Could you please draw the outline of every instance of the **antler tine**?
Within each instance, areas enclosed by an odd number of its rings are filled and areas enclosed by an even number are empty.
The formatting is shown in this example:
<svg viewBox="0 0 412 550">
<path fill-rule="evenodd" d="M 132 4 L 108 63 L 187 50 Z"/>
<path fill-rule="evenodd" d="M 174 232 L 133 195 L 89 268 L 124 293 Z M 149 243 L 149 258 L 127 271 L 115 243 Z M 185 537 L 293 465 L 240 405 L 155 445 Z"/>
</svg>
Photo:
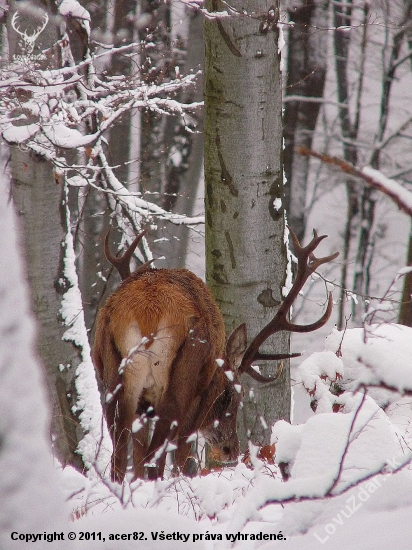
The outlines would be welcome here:
<svg viewBox="0 0 412 550">
<path fill-rule="evenodd" d="M 136 236 L 134 240 L 129 246 L 122 256 L 115 256 L 111 254 L 109 247 L 109 239 L 110 229 L 105 238 L 104 249 L 107 260 L 116 268 L 120 275 L 122 281 L 128 278 L 131 274 L 130 267 L 130 263 L 133 253 L 143 237 L 147 234 L 148 230 L 144 230 Z M 138 268 L 135 272 L 139 272 L 144 270 L 155 260 L 151 260 Z"/>
<path fill-rule="evenodd" d="M 276 373 L 274 377 L 266 377 L 262 375 L 256 371 L 251 367 L 250 368 L 247 372 L 250 377 L 256 381 L 262 383 L 274 382 L 278 379 L 280 375 L 283 370 L 283 363 L 279 363 Z"/>
<path fill-rule="evenodd" d="M 295 250 L 296 256 L 298 260 L 298 271 L 299 269 L 299 259 L 303 263 L 305 268 L 308 266 L 314 271 L 321 265 L 330 261 L 339 255 L 339 252 L 323 258 L 316 258 L 313 253 L 323 239 L 327 238 L 327 235 L 318 236 L 317 231 L 313 229 L 313 238 L 304 248 L 300 243 L 296 235 L 291 227 L 287 224 Z"/>
<path fill-rule="evenodd" d="M 297 255 L 301 251 L 308 255 L 314 251 L 322 240 L 327 237 L 326 235 L 318 236 L 317 231 L 313 228 L 313 238 L 304 248 L 301 244 L 291 226 L 287 225 L 290 235 L 292 241 Z"/>
<path fill-rule="evenodd" d="M 323 315 L 318 320 L 313 323 L 304 325 L 299 325 L 286 321 L 288 328 L 284 329 L 292 332 L 301 333 L 305 333 L 314 331 L 320 328 L 326 324 L 330 317 L 333 309 L 333 299 L 332 294 L 330 291 L 328 294 L 328 300 L 327 307 Z"/>
<path fill-rule="evenodd" d="M 259 352 L 260 346 L 272 335 L 280 331 L 299 332 L 311 332 L 323 326 L 329 320 L 333 306 L 333 302 L 331 293 L 328 294 L 328 304 L 325 312 L 320 319 L 313 323 L 305 325 L 298 325 L 290 322 L 287 317 L 291 307 L 305 283 L 312 273 L 322 265 L 336 258 L 339 254 L 339 252 L 318 259 L 313 253 L 322 240 L 326 238 L 326 235 L 319 236 L 315 230 L 313 232 L 313 238 L 306 246 L 302 246 L 293 230 L 288 226 L 298 262 L 297 270 L 294 282 L 288 294 L 283 301 L 274 317 L 257 335 L 251 342 L 244 355 L 240 369 L 240 373 L 247 373 L 256 380 L 263 382 L 276 380 L 276 378 L 264 378 L 251 368 L 252 362 L 259 359 L 274 360 L 279 360 L 281 357 L 275 354 L 266 354 Z M 288 357 L 295 357 L 301 354 L 285 355 Z"/>
</svg>

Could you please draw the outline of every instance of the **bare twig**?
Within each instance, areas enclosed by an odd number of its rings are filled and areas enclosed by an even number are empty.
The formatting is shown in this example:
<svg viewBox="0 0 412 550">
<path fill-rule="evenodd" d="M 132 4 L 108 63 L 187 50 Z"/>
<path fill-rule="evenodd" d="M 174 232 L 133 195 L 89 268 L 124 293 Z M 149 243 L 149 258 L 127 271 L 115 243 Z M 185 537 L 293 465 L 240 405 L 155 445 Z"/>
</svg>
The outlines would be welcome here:
<svg viewBox="0 0 412 550">
<path fill-rule="evenodd" d="M 339 483 L 342 472 L 345 459 L 349 450 L 350 445 L 352 441 L 351 436 L 354 429 L 355 424 L 360 411 L 365 401 L 367 392 L 366 388 L 364 388 L 362 399 L 353 416 L 348 435 L 344 450 L 339 464 L 338 470 L 329 489 L 326 491 L 325 496 L 332 496 L 334 490 Z"/>
</svg>

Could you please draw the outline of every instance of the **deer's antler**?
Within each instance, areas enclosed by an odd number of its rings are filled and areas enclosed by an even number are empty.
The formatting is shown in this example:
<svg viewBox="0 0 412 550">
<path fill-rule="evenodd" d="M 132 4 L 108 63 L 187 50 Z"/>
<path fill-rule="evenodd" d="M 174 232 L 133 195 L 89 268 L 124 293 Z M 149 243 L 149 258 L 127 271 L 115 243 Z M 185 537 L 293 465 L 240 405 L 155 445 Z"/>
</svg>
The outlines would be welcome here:
<svg viewBox="0 0 412 550">
<path fill-rule="evenodd" d="M 277 379 L 264 377 L 255 371 L 252 367 L 253 360 L 279 360 L 285 358 L 298 356 L 301 354 L 268 354 L 262 353 L 258 350 L 264 342 L 272 335 L 280 331 L 299 332 L 309 332 L 314 331 L 323 326 L 329 319 L 332 311 L 333 303 L 331 292 L 329 294 L 327 307 L 325 312 L 320 319 L 313 323 L 304 325 L 298 325 L 289 321 L 288 316 L 292 305 L 308 278 L 323 264 L 330 262 L 338 256 L 339 252 L 333 254 L 322 258 L 315 258 L 314 251 L 322 240 L 328 236 L 318 236 L 315 229 L 313 239 L 304 247 L 302 247 L 297 237 L 291 228 L 288 226 L 298 263 L 295 279 L 293 284 L 288 294 L 282 303 L 273 319 L 257 334 L 248 347 L 244 355 L 240 368 L 240 372 L 247 373 L 254 379 L 261 382 L 268 382 Z"/>
<path fill-rule="evenodd" d="M 131 259 L 136 248 L 143 237 L 147 234 L 148 230 L 145 230 L 138 234 L 134 240 L 129 246 L 122 256 L 116 256 L 112 255 L 109 248 L 109 239 L 110 229 L 105 237 L 104 248 L 105 255 L 108 261 L 116 268 L 120 275 L 122 281 L 131 276 L 130 263 Z M 154 260 L 150 260 L 137 268 L 134 273 L 144 272 Z"/>
</svg>

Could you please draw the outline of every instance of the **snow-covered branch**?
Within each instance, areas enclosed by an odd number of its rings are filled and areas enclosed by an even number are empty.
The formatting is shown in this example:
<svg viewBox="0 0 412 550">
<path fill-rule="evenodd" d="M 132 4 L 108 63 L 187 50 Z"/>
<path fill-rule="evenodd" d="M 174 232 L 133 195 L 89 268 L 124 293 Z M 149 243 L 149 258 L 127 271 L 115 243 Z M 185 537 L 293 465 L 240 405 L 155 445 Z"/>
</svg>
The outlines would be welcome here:
<svg viewBox="0 0 412 550">
<path fill-rule="evenodd" d="M 188 218 L 184 215 L 170 213 L 136 193 L 131 193 L 115 175 L 103 152 L 104 134 L 113 127 L 125 113 L 135 110 L 147 110 L 162 114 L 172 114 L 181 117 L 185 124 L 185 114 L 190 115 L 203 106 L 200 102 L 186 103 L 177 101 L 176 94 L 195 83 L 198 73 L 192 73 L 173 80 L 147 84 L 142 80 L 139 71 L 130 76 L 112 76 L 102 73 L 97 76 L 96 62 L 103 56 L 128 53 L 132 55 L 142 47 L 138 43 L 116 48 L 112 48 L 87 58 L 76 65 L 59 69 L 43 70 L 37 67 L 31 59 L 26 64 L 14 63 L 4 69 L 1 85 L 2 93 L 0 100 L 0 129 L 5 140 L 10 144 L 24 147 L 53 163 L 58 177 L 67 174 L 69 184 L 80 186 L 90 185 L 102 193 L 109 193 L 135 223 L 137 230 L 142 219 L 163 219 L 178 225 L 183 224 L 193 226 L 204 223 L 204 216 Z M 82 150 L 89 161 L 84 166 L 71 164 L 63 155 L 70 150 Z M 104 176 L 105 188 L 96 180 L 100 174 Z"/>
<path fill-rule="evenodd" d="M 311 478 L 291 480 L 286 483 L 281 483 L 277 480 L 272 480 L 266 476 L 262 476 L 253 488 L 237 506 L 227 530 L 232 533 L 241 531 L 246 524 L 257 517 L 257 511 L 270 504 L 283 504 L 310 501 L 321 501 L 330 496 L 324 486 L 324 482 L 328 480 L 328 476 L 311 477 Z M 342 495 L 349 492 L 352 488 L 359 486 L 364 482 L 382 474 L 395 474 L 409 465 L 412 459 L 412 451 L 401 458 L 395 458 L 384 461 L 372 470 L 364 472 L 333 496 Z M 391 464 L 396 464 L 392 469 Z"/>
<path fill-rule="evenodd" d="M 112 168 L 109 164 L 103 150 L 99 147 L 98 155 L 109 191 L 111 191 L 115 199 L 126 208 L 129 212 L 134 213 L 140 217 L 146 217 L 150 216 L 159 219 L 167 220 L 177 225 L 196 225 L 204 223 L 204 216 L 188 217 L 184 215 L 176 214 L 165 210 L 155 204 L 128 190 L 118 179 L 115 175 Z"/>
<path fill-rule="evenodd" d="M 350 163 L 340 158 L 320 153 L 300 147 L 297 152 L 305 156 L 311 156 L 320 160 L 325 163 L 330 164 L 339 168 L 347 174 L 360 178 L 368 185 L 380 191 L 388 196 L 393 200 L 400 210 L 401 210 L 412 217 L 412 193 L 403 187 L 397 182 L 384 176 L 380 171 L 368 166 L 359 169 Z"/>
<path fill-rule="evenodd" d="M 47 149 L 48 143 L 57 148 L 74 149 L 93 145 L 105 131 L 111 128 L 124 113 L 133 109 L 146 109 L 167 114 L 172 113 L 182 115 L 189 113 L 201 107 L 202 103 L 183 104 L 171 99 L 171 95 L 194 83 L 198 74 L 191 74 L 173 81 L 149 86 L 139 81 L 124 77 L 120 79 L 107 79 L 105 85 L 98 85 L 91 91 L 82 78 L 73 75 L 68 81 L 63 81 L 57 70 L 54 74 L 56 81 L 37 85 L 25 81 L 23 74 L 21 80 L 10 83 L 2 101 L 0 123 L 4 139 L 11 144 L 25 144 L 28 148 L 33 144 L 42 145 Z M 96 131 L 89 133 L 84 132 L 82 123 L 86 121 L 92 116 L 97 124 Z M 73 101 L 67 95 L 75 84 L 81 93 L 80 99 Z M 11 87 L 24 89 L 20 96 L 12 93 Z M 21 95 L 28 98 L 23 102 Z"/>
</svg>

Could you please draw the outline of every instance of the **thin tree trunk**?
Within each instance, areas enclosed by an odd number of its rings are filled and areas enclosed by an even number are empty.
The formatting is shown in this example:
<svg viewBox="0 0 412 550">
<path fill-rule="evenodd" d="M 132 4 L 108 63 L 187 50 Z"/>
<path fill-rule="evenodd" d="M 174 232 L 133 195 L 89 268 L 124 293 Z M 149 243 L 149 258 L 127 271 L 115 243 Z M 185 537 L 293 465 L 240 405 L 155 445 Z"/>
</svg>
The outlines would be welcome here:
<svg viewBox="0 0 412 550">
<path fill-rule="evenodd" d="M 352 25 L 353 0 L 347 0 L 345 3 L 333 1 L 333 15 L 334 25 L 337 29 L 334 33 L 334 47 L 338 97 L 339 105 L 339 117 L 342 135 L 342 142 L 344 159 L 356 166 L 358 159 L 357 149 L 354 144 L 359 130 L 360 118 L 360 98 L 363 87 L 363 80 L 362 71 L 359 72 L 358 95 L 358 102 L 356 108 L 355 122 L 352 123 L 350 115 L 348 69 L 350 36 L 344 31 L 338 28 Z M 340 294 L 338 316 L 338 330 L 342 329 L 345 323 L 346 291 L 348 287 L 348 268 L 351 246 L 351 239 L 354 234 L 359 210 L 359 190 L 356 181 L 348 177 L 346 181 L 347 203 L 347 213 L 343 238 L 343 250 L 341 262 Z M 366 25 L 362 49 L 363 53 L 366 43 Z M 367 13 L 365 7 L 365 19 Z"/>
<path fill-rule="evenodd" d="M 396 71 L 399 65 L 398 60 L 405 37 L 406 24 L 411 17 L 411 3 L 406 1 L 399 24 L 400 30 L 392 36 L 388 62 L 383 67 L 381 100 L 377 134 L 375 140 L 376 146 L 373 152 L 370 163 L 374 169 L 380 169 L 381 149 L 380 145 L 383 140 L 387 126 L 391 93 Z M 367 298 L 370 291 L 370 279 L 367 275 L 367 265 L 371 263 L 370 255 L 373 251 L 372 243 L 373 239 L 373 228 L 375 216 L 375 207 L 377 199 L 376 191 L 368 186 L 364 186 L 361 199 L 360 223 L 358 245 L 355 263 L 354 292 Z M 361 322 L 363 313 L 366 311 L 367 307 L 363 300 L 359 300 L 357 304 L 353 303 L 353 310 L 354 318 L 357 322 Z M 390 20 L 390 13 L 386 13 L 387 19 Z"/>
<path fill-rule="evenodd" d="M 176 132 L 176 122 L 173 117 L 169 117 L 169 123 L 167 133 L 169 137 L 169 164 L 166 177 L 166 192 L 162 206 L 179 214 L 183 213 L 189 216 L 195 214 L 195 202 L 201 180 L 203 167 L 204 132 L 204 109 L 199 109 L 193 117 L 193 128 L 195 132 L 187 130 L 184 125 L 189 121 L 181 120 L 179 124 L 180 132 Z M 187 41 L 185 47 L 187 54 L 183 67 L 186 74 L 192 71 L 196 72 L 203 67 L 204 55 L 203 26 L 203 15 L 190 9 L 190 18 Z M 183 225 L 173 226 L 168 225 L 168 234 L 171 240 L 165 244 L 173 251 L 172 260 L 168 267 L 184 267 L 191 234 L 191 229 Z M 195 88 L 190 88 L 181 94 L 181 101 L 185 103 L 203 101 L 203 76 L 199 75 Z M 175 150 L 177 159 L 172 155 Z"/>
<path fill-rule="evenodd" d="M 399 316 L 399 323 L 408 326 L 412 327 L 412 277 L 410 273 L 405 275 L 404 285 L 402 293 L 402 297 Z M 412 225 L 411 225 L 408 242 L 407 263 L 408 266 L 412 266 Z"/>
<path fill-rule="evenodd" d="M 90 187 L 82 200 L 82 208 L 81 217 L 78 221 L 79 230 L 76 234 L 79 253 L 78 259 L 79 271 L 79 281 L 82 297 L 85 323 L 89 338 L 89 342 L 93 343 L 95 322 L 98 309 L 108 295 L 118 283 L 109 278 L 111 271 L 105 259 L 103 242 L 106 234 L 109 230 L 109 222 L 108 209 L 106 197 Z"/>
<path fill-rule="evenodd" d="M 121 118 L 111 129 L 109 135 L 109 141 L 110 161 L 116 168 L 114 172 L 116 176 L 124 185 L 128 186 L 129 164 L 131 157 L 131 143 L 129 138 L 130 130 L 130 125 L 134 115 L 130 112 L 126 112 Z M 131 43 L 134 37 L 134 23 L 136 16 L 137 3 L 133 0 L 114 0 L 114 16 L 112 32 L 114 40 L 114 44 L 118 46 Z M 135 60 L 126 55 L 118 54 L 112 56 L 110 71 L 113 75 L 129 75 L 136 73 Z"/>
<path fill-rule="evenodd" d="M 103 246 L 103 237 L 108 229 L 109 214 L 107 207 L 107 198 L 91 187 L 69 188 L 69 207 L 76 254 L 76 265 L 79 276 L 79 283 L 82 299 L 85 324 L 90 343 L 93 342 L 95 319 L 99 305 L 104 298 L 105 292 L 108 286 L 106 279 L 107 271 L 105 264 Z M 108 33 L 107 23 L 108 19 L 107 13 L 114 8 L 111 0 L 105 0 L 97 4 L 90 0 L 86 0 L 82 4 L 89 12 L 92 19 L 94 28 L 98 28 L 101 33 Z M 66 152 L 66 159 L 69 155 L 76 158 L 75 164 L 84 165 L 88 162 L 84 151 Z M 74 58 L 77 64 L 85 59 L 90 47 L 87 43 L 81 52 Z M 71 32 L 70 37 L 70 47 L 72 51 L 76 44 L 79 33 Z M 95 122 L 91 117 L 83 124 L 89 126 L 89 130 L 96 131 Z M 69 23 L 75 20 L 69 18 Z M 80 130 L 85 131 L 85 127 Z"/>
<path fill-rule="evenodd" d="M 282 298 L 282 288 L 285 284 L 287 260 L 284 232 L 282 149 L 281 90 L 278 46 L 277 9 L 270 10 L 274 2 L 258 0 L 248 4 L 248 11 L 268 15 L 265 23 L 245 15 L 205 22 L 205 150 L 206 266 L 207 280 L 223 313 L 228 334 L 241 323 L 246 321 L 250 340 L 272 318 Z M 259 386 L 246 376 L 242 381 L 245 391 L 244 405 L 239 414 L 239 434 L 244 451 L 250 437 L 255 444 L 266 444 L 270 436 L 270 427 L 278 418 L 290 419 L 290 388 L 289 365 L 285 362 L 280 382 L 274 386 Z M 289 334 L 281 333 L 267 342 L 265 351 L 287 352 L 289 348 Z M 216 0 L 211 0 L 207 5 L 209 11 L 214 12 L 227 7 Z M 237 0 L 232 6 L 242 12 L 245 6 Z M 263 367 L 264 372 L 274 372 L 274 365 Z"/>
<path fill-rule="evenodd" d="M 316 31 L 313 26 L 327 27 L 329 1 L 325 0 L 321 2 L 307 2 L 302 0 L 298 5 L 294 1 L 292 7 L 288 11 L 290 20 L 294 23 L 289 29 L 286 89 L 286 96 L 298 96 L 318 98 L 323 97 L 327 62 L 328 40 L 327 33 Z M 309 157 L 300 155 L 295 151 L 298 146 L 311 149 L 321 103 L 300 102 L 297 98 L 292 101 L 287 101 L 285 106 L 284 123 L 285 148 L 284 155 L 284 166 L 287 183 L 285 190 L 286 207 L 288 214 L 288 221 L 299 239 L 303 240 L 305 233 L 307 213 L 306 208 L 306 200 L 307 184 L 309 177 Z"/>
</svg>

